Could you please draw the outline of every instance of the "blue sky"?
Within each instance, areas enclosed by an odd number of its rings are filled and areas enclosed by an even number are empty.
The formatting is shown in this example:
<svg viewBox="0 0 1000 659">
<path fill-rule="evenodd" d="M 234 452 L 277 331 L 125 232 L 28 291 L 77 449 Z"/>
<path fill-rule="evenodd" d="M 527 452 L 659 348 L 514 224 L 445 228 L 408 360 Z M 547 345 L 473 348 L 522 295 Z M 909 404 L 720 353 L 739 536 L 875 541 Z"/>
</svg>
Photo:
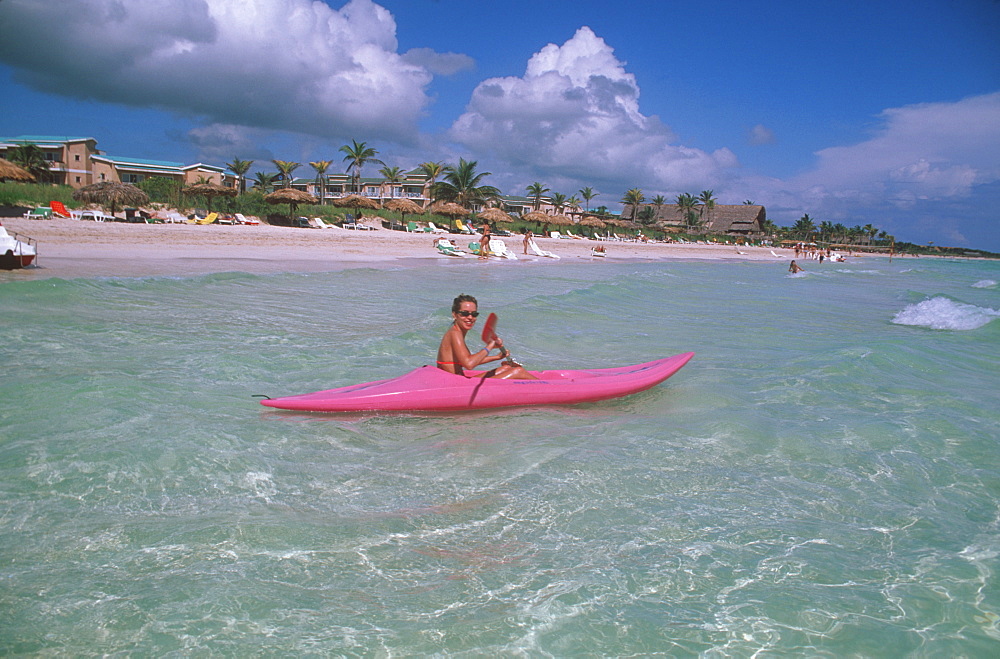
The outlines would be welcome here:
<svg viewBox="0 0 1000 659">
<path fill-rule="evenodd" d="M 655 2 L 406 0 L 314 2 L 310 0 L 1 0 L 0 5 L 0 135 L 91 135 L 109 155 L 220 164 L 237 157 L 257 161 L 251 171 L 272 170 L 271 158 L 303 162 L 297 173 L 308 175 L 311 160 L 342 160 L 337 148 L 353 139 L 370 143 L 387 164 L 410 168 L 426 160 L 474 159 L 504 193 L 520 194 L 534 180 L 569 196 L 586 185 L 601 193 L 593 202 L 615 209 L 627 188 L 640 187 L 648 198 L 712 189 L 720 203 L 761 202 L 772 220 L 787 226 L 806 212 L 815 220 L 877 226 L 906 241 L 1000 249 L 1000 2 L 993 0 L 816 3 L 783 1 Z"/>
</svg>

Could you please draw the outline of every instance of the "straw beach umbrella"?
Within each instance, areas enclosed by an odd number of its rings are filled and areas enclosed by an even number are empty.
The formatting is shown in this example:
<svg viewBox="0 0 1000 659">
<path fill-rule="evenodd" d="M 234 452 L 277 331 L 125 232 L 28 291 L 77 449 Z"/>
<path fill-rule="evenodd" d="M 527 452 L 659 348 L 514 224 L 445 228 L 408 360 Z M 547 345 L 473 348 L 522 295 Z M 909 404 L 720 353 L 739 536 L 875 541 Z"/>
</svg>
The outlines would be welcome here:
<svg viewBox="0 0 1000 659">
<path fill-rule="evenodd" d="M 78 201 L 83 201 L 89 203 L 94 203 L 109 207 L 111 215 L 115 213 L 118 206 L 139 206 L 148 203 L 149 199 L 147 194 L 132 184 L 109 181 L 104 181 L 85 186 L 73 192 L 73 198 Z"/>
<path fill-rule="evenodd" d="M 28 171 L 13 163 L 5 159 L 0 158 L 0 181 L 6 180 L 25 181 L 34 181 L 35 179 Z"/>
<path fill-rule="evenodd" d="M 295 213 L 299 204 L 315 204 L 319 201 L 312 195 L 303 191 L 292 188 L 282 188 L 264 196 L 264 201 L 271 204 L 289 204 L 291 214 Z"/>
<path fill-rule="evenodd" d="M 603 228 L 607 225 L 605 222 L 595 216 L 584 216 L 579 223 L 580 226 L 592 227 L 591 236 L 593 236 L 596 232 L 592 230 Z"/>
<path fill-rule="evenodd" d="M 426 211 L 412 200 L 404 198 L 396 198 L 388 201 L 382 206 L 387 210 L 401 213 L 401 221 L 405 221 L 405 214 L 422 214 Z"/>
<path fill-rule="evenodd" d="M 207 197 L 208 211 L 211 212 L 212 199 L 217 196 L 226 196 L 235 197 L 238 193 L 237 189 L 210 183 L 201 183 L 192 185 L 181 190 L 183 194 L 191 196 L 202 196 Z"/>
<path fill-rule="evenodd" d="M 360 195 L 353 194 L 340 198 L 334 199 L 332 203 L 336 206 L 341 207 L 359 209 L 364 208 L 374 210 L 379 208 L 378 203 L 372 199 Z"/>
<path fill-rule="evenodd" d="M 440 202 L 431 207 L 431 212 L 449 217 L 450 224 L 453 224 L 454 219 L 458 217 L 463 217 L 468 215 L 472 212 L 470 210 L 456 203 L 452 202 L 440 203 Z"/>
<path fill-rule="evenodd" d="M 477 214 L 477 217 L 488 222 L 495 223 L 513 223 L 515 219 L 507 213 L 498 208 L 490 207 Z"/>
</svg>

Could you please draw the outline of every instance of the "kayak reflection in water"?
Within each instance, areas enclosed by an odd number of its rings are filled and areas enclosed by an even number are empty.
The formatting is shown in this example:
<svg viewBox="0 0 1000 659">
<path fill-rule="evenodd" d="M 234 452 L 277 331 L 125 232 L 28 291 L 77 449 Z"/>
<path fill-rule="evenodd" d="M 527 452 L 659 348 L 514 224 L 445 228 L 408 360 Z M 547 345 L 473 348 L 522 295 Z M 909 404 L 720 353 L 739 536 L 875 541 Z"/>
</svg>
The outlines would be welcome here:
<svg viewBox="0 0 1000 659">
<path fill-rule="evenodd" d="M 478 303 L 475 297 L 463 294 L 454 299 L 452 307 L 453 322 L 442 339 L 437 356 L 437 367 L 447 372 L 468 377 L 482 377 L 502 379 L 538 379 L 521 366 L 508 359 L 496 368 L 488 371 L 465 371 L 485 363 L 504 360 L 507 354 L 499 337 L 492 338 L 483 349 L 473 354 L 469 350 L 465 342 L 466 335 L 475 324 L 478 316 Z M 489 354 L 492 349 L 500 349 L 501 353 L 493 356 Z"/>
</svg>

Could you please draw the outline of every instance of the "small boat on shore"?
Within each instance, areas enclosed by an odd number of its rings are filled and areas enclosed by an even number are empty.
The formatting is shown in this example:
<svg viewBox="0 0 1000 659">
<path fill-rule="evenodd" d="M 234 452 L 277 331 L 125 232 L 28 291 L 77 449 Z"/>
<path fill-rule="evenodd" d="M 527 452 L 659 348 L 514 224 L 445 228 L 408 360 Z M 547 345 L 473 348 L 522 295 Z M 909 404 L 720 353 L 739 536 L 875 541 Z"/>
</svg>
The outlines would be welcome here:
<svg viewBox="0 0 1000 659">
<path fill-rule="evenodd" d="M 0 222 L 0 269 L 9 270 L 24 268 L 31 265 L 37 254 L 31 239 L 17 234 L 10 235 Z M 24 241 L 18 239 L 24 237 Z"/>
<path fill-rule="evenodd" d="M 693 351 L 649 362 L 630 366 L 601 369 L 532 371 L 538 380 L 507 380 L 456 375 L 432 366 L 423 366 L 399 377 L 300 395 L 261 400 L 261 405 L 288 410 L 318 412 L 447 412 L 508 407 L 577 404 L 627 396 L 656 386 L 678 371 L 694 356 Z"/>
</svg>

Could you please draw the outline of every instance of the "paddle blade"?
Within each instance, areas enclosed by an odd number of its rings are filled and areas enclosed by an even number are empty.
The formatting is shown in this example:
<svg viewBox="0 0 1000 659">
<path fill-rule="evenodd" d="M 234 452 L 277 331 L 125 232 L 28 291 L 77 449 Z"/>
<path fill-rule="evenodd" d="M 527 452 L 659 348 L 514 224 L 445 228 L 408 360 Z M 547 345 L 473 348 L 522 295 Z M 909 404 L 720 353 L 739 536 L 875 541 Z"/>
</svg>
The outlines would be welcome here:
<svg viewBox="0 0 1000 659">
<path fill-rule="evenodd" d="M 490 313 L 483 326 L 481 338 L 484 343 L 489 343 L 496 335 L 495 331 L 498 318 L 495 313 Z"/>
</svg>

